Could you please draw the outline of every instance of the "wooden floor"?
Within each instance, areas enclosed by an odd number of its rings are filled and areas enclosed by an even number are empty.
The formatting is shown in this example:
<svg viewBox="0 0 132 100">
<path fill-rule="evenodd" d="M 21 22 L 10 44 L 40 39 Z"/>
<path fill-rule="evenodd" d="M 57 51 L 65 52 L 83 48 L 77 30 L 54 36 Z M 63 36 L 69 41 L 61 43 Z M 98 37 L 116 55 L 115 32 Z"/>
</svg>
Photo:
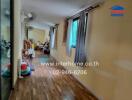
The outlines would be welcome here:
<svg viewBox="0 0 132 100">
<path fill-rule="evenodd" d="M 52 66 L 41 66 L 40 63 L 45 62 L 47 62 L 52 61 L 50 57 L 39 55 L 38 57 L 34 59 L 35 69 L 35 71 L 33 71 L 31 76 L 23 79 L 19 79 L 18 84 L 16 88 L 12 93 L 10 97 L 10 100 L 99 100 L 95 97 L 79 83 L 73 76 L 69 75 L 63 75 L 61 74 L 55 75 L 51 73 L 50 72 L 54 70 L 65 70 L 60 66 L 56 66 L 58 67 Z"/>
</svg>

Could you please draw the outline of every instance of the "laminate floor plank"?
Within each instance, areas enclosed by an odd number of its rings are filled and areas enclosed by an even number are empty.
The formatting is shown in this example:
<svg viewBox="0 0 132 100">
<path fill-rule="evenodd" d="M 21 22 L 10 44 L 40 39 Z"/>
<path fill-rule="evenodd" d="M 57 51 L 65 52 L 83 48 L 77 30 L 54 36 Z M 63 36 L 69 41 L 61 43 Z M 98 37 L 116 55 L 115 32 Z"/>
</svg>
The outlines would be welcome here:
<svg viewBox="0 0 132 100">
<path fill-rule="evenodd" d="M 50 73 L 54 70 L 64 70 L 62 66 L 42 66 L 41 63 L 40 59 L 41 57 L 41 61 L 45 56 L 41 54 L 38 54 L 38 55 L 34 60 L 33 62 L 35 66 L 35 71 L 32 72 L 32 75 L 23 79 L 19 79 L 17 84 L 17 88 L 14 90 L 12 92 L 9 100 L 99 100 L 91 93 L 71 75 L 63 74 L 64 75 L 60 74 L 57 75 Z M 51 57 L 48 57 L 48 62 L 53 61 L 53 58 L 51 61 Z M 47 60 L 46 61 L 47 63 Z"/>
</svg>

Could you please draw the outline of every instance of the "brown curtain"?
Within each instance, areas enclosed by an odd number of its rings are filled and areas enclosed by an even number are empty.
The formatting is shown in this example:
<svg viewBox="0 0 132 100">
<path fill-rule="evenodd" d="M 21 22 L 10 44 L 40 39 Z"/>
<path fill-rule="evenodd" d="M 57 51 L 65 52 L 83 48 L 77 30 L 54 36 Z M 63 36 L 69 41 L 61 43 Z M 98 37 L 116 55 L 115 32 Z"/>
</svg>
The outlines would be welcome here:
<svg viewBox="0 0 132 100">
<path fill-rule="evenodd" d="M 66 43 L 67 37 L 68 24 L 68 19 L 65 19 L 64 24 L 64 32 L 63 39 L 63 43 Z"/>
<path fill-rule="evenodd" d="M 57 49 L 57 42 L 58 38 L 57 40 L 58 34 L 58 24 L 56 24 L 54 28 L 55 39 L 54 40 L 54 48 Z"/>
<path fill-rule="evenodd" d="M 86 60 L 85 45 L 86 30 L 87 22 L 87 17 L 85 12 L 81 12 L 80 15 L 79 25 L 77 37 L 76 54 L 75 52 L 75 63 L 81 63 L 85 64 Z"/>
</svg>

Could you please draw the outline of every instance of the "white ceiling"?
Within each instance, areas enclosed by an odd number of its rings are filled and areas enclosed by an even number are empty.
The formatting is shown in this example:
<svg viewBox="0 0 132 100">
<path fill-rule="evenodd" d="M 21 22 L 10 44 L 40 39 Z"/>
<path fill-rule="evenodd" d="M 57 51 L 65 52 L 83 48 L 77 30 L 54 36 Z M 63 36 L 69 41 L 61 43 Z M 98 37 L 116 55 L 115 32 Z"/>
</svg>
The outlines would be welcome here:
<svg viewBox="0 0 132 100">
<path fill-rule="evenodd" d="M 36 17 L 32 22 L 31 24 L 35 25 L 35 26 L 39 24 L 39 25 L 43 26 L 42 25 L 46 26 L 46 25 L 52 25 L 58 23 L 59 23 L 59 21 L 65 17 L 71 16 L 77 12 L 81 9 L 82 9 L 91 4 L 92 3 L 96 2 L 97 1 L 101 1 L 99 0 L 22 0 L 22 11 L 24 11 L 26 13 L 33 12 L 36 16 Z M 45 25 L 43 24 L 47 24 Z"/>
</svg>

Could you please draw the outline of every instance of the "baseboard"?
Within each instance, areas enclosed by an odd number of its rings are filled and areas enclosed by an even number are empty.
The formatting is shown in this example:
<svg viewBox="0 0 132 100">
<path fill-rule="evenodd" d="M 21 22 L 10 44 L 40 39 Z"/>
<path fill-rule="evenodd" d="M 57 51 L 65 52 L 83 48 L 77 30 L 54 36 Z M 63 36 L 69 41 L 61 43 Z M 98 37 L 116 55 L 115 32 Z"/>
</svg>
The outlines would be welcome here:
<svg viewBox="0 0 132 100">
<path fill-rule="evenodd" d="M 89 91 L 97 98 L 100 100 L 103 100 L 103 98 L 99 96 L 94 92 L 96 91 L 91 90 L 93 89 L 89 87 L 86 83 L 82 82 L 82 80 L 76 76 L 75 75 L 71 75 L 76 79 L 77 79 L 80 84 L 81 84 Z"/>
<path fill-rule="evenodd" d="M 92 93 L 90 94 L 92 94 L 99 100 L 103 100 L 103 97 L 98 96 L 95 92 L 94 90 L 93 92 L 93 89 L 89 87 L 86 83 L 82 82 L 82 80 L 78 77 L 73 74 L 71 75 L 84 87 L 90 92 Z M 60 62 L 56 59 L 54 58 L 56 57 L 50 56 L 51 57 L 57 62 Z M 65 70 L 68 70 L 66 67 L 61 65 Z"/>
</svg>

